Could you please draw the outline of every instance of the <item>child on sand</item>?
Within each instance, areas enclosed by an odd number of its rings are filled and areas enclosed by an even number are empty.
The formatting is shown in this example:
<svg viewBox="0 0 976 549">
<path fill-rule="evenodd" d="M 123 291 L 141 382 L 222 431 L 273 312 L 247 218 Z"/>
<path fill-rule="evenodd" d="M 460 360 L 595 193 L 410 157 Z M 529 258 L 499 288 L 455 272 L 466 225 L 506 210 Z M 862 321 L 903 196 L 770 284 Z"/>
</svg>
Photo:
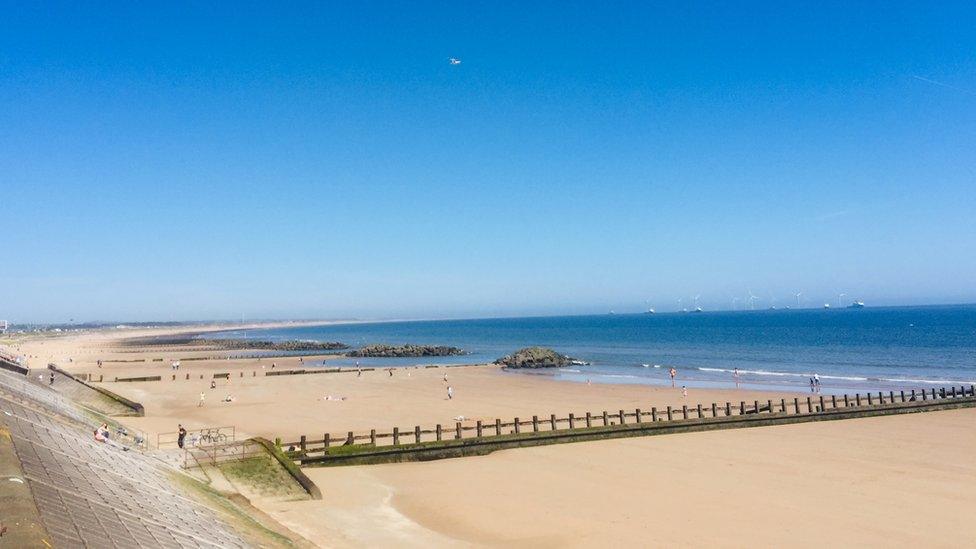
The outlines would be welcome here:
<svg viewBox="0 0 976 549">
<path fill-rule="evenodd" d="M 452 386 L 448 386 L 447 391 L 447 395 L 449 400 L 453 399 L 453 388 Z"/>
<path fill-rule="evenodd" d="M 682 386 L 682 393 L 683 397 L 687 397 L 688 395 L 687 389 L 686 386 Z"/>
<path fill-rule="evenodd" d="M 669 370 L 669 374 L 671 379 L 672 385 L 673 388 L 675 386 L 676 370 L 673 366 Z"/>
</svg>

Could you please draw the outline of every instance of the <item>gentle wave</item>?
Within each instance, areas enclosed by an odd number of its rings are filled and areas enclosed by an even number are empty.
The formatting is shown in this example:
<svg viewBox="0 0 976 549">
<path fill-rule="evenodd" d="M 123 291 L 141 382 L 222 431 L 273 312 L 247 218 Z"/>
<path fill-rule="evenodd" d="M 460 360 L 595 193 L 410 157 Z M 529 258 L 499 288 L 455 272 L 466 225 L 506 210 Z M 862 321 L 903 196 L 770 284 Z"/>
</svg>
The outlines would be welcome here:
<svg viewBox="0 0 976 549">
<path fill-rule="evenodd" d="M 880 381 L 898 383 L 916 383 L 939 384 L 975 384 L 975 381 L 938 379 L 939 380 L 927 379 L 897 378 L 881 378 L 849 376 L 840 376 L 819 374 L 820 379 L 830 379 L 848 381 Z M 802 378 L 811 378 L 816 374 L 810 373 L 779 372 L 762 370 L 750 370 L 740 369 L 738 374 L 746 374 L 764 376 L 793 377 Z M 698 367 L 694 370 L 710 372 L 716 372 L 733 374 L 734 370 L 719 368 Z"/>
</svg>

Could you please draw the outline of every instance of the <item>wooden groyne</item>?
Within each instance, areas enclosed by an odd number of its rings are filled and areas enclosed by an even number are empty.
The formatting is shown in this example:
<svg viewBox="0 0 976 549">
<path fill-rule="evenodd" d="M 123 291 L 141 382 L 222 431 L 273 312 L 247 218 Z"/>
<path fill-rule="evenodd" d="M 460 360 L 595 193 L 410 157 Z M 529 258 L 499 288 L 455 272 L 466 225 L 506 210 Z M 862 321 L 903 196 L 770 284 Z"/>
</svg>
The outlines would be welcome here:
<svg viewBox="0 0 976 549">
<path fill-rule="evenodd" d="M 713 430 L 742 428 L 902 414 L 961 408 L 976 407 L 976 386 L 846 395 L 814 395 L 789 399 L 703 405 L 627 410 L 611 412 L 540 416 L 490 422 L 476 421 L 424 429 L 419 426 L 403 430 L 395 427 L 389 432 L 356 433 L 326 434 L 314 438 L 303 435 L 298 441 L 276 443 L 290 457 L 303 465 L 329 466 L 421 461 L 485 454 L 504 449 L 559 443 Z"/>
</svg>

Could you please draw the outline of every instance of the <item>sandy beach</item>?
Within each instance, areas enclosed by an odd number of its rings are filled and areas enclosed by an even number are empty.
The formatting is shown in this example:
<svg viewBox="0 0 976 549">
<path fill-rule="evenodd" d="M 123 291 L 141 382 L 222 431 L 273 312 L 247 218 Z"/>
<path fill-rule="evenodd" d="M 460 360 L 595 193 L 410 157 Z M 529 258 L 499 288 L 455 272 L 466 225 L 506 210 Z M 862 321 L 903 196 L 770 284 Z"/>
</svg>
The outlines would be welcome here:
<svg viewBox="0 0 976 549">
<path fill-rule="evenodd" d="M 319 502 L 254 501 L 283 524 L 322 546 L 443 546 L 598 547 L 612 544 L 670 546 L 820 545 L 825 544 L 958 546 L 957 535 L 976 506 L 976 462 L 964 458 L 976 450 L 975 409 L 903 416 L 582 443 L 504 451 L 486 456 L 421 463 L 361 467 L 305 468 L 326 496 Z M 790 398 L 795 394 L 728 389 L 694 390 L 685 398 L 679 388 L 578 383 L 553 380 L 549 376 L 507 372 L 490 365 L 444 368 L 398 369 L 391 378 L 387 371 L 289 376 L 263 376 L 275 363 L 278 370 L 303 366 L 298 358 L 226 359 L 227 352 L 125 347 L 121 338 L 181 332 L 177 329 L 118 332 L 111 331 L 20 341 L 16 346 L 37 367 L 53 361 L 74 372 L 113 377 L 162 375 L 162 382 L 102 383 L 108 389 L 145 405 L 146 416 L 122 421 L 151 435 L 173 431 L 178 423 L 194 427 L 235 425 L 239 439 L 250 436 L 290 439 L 327 432 L 452 424 L 459 415 L 468 421 L 614 410 Z M 177 373 L 168 364 L 175 356 L 217 356 L 206 360 L 185 361 Z M 214 372 L 230 372 L 230 378 L 209 389 Z M 305 357 L 305 363 L 329 361 L 324 357 Z M 447 399 L 446 386 L 455 387 L 454 399 Z M 199 393 L 206 393 L 205 405 L 198 407 Z M 219 402 L 226 395 L 234 395 L 233 403 Z"/>
<path fill-rule="evenodd" d="M 675 388 L 622 384 L 592 384 L 555 380 L 543 373 L 510 372 L 493 365 L 427 368 L 397 368 L 391 377 L 385 370 L 295 376 L 264 376 L 273 369 L 282 370 L 328 364 L 328 356 L 279 358 L 221 359 L 184 361 L 178 373 L 169 366 L 172 357 L 231 355 L 235 352 L 157 350 L 120 347 L 121 340 L 101 335 L 67 337 L 58 341 L 44 341 L 40 347 L 25 343 L 24 348 L 34 354 L 62 357 L 58 364 L 75 373 L 90 373 L 110 381 L 116 377 L 162 376 L 162 382 L 102 382 L 103 387 L 144 405 L 146 417 L 125 419 L 127 424 L 150 435 L 174 431 L 178 423 L 192 427 L 235 426 L 239 437 L 257 436 L 295 440 L 302 435 L 320 439 L 325 432 L 410 429 L 416 426 L 453 425 L 459 416 L 471 425 L 478 420 L 493 422 L 497 418 L 564 416 L 571 412 L 581 417 L 587 412 L 614 411 L 688 406 L 774 400 L 796 394 L 728 389 L 695 389 L 682 396 L 680 371 Z M 230 372 L 229 380 L 217 379 L 215 389 L 209 388 L 214 373 Z M 101 368 L 95 366 L 97 360 L 145 360 L 149 362 L 105 362 Z M 447 399 L 447 386 L 454 389 L 454 399 Z M 199 393 L 205 393 L 204 406 L 199 406 Z M 233 396 L 234 402 L 221 402 L 227 396 Z"/>
<path fill-rule="evenodd" d="M 976 409 L 741 430 L 593 442 L 504 451 L 487 456 L 431 462 L 361 467 L 305 469 L 327 495 L 322 501 L 272 505 L 272 514 L 284 523 L 309 528 L 315 537 L 344 541 L 340 545 L 356 546 L 364 539 L 421 547 L 428 540 L 447 540 L 458 545 L 536 547 L 676 546 L 691 547 L 810 547 L 830 545 L 877 547 L 958 547 L 966 544 L 964 531 L 976 507 L 976 461 L 966 458 L 976 451 Z M 357 516 L 373 516 L 382 520 L 356 521 Z"/>
</svg>

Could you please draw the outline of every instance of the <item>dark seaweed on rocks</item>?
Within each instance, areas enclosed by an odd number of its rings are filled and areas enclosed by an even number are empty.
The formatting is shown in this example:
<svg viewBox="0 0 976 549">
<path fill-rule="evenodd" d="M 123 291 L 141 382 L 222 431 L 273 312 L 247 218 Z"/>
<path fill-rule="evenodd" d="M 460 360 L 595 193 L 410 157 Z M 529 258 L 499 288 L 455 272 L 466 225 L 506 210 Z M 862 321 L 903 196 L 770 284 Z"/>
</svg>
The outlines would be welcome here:
<svg viewBox="0 0 976 549">
<path fill-rule="evenodd" d="M 414 344 L 395 345 L 374 344 L 346 353 L 350 357 L 385 357 L 389 358 L 398 357 L 416 357 L 449 356 L 462 355 L 466 353 L 460 348 L 447 346 L 413 345 Z"/>
</svg>

